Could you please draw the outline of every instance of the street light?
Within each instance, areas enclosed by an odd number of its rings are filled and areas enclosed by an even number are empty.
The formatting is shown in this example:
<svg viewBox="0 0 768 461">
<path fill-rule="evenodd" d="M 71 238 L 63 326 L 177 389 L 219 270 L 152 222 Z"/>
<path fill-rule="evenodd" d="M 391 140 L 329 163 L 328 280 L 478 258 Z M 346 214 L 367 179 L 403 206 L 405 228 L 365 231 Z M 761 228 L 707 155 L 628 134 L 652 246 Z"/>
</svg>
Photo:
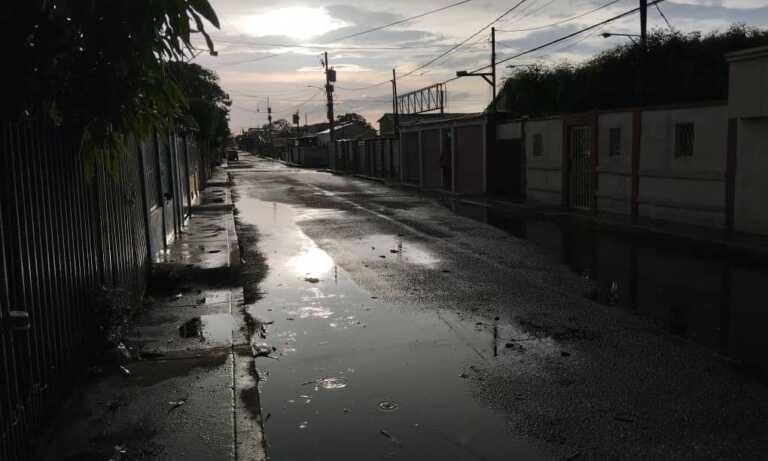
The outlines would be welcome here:
<svg viewBox="0 0 768 461">
<path fill-rule="evenodd" d="M 642 35 L 635 34 L 613 33 L 607 32 L 605 32 L 600 35 L 604 38 L 608 38 L 614 36 L 618 36 L 627 37 L 631 39 L 633 43 L 637 45 L 639 43 L 634 39 L 642 37 L 640 36 Z"/>
</svg>

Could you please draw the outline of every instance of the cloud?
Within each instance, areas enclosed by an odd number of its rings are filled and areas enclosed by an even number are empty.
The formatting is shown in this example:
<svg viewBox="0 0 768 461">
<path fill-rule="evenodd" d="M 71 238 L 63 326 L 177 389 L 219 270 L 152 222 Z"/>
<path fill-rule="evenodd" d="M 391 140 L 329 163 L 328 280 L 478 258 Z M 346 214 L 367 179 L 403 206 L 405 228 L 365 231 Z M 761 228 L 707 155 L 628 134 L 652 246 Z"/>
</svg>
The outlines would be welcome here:
<svg viewBox="0 0 768 461">
<path fill-rule="evenodd" d="M 255 101 L 233 93 L 273 94 L 275 110 L 294 111 L 300 100 L 313 94 L 305 85 L 322 85 L 324 79 L 319 59 L 326 42 L 331 63 L 338 71 L 337 98 L 341 103 L 337 112 L 353 110 L 373 120 L 388 109 L 389 83 L 393 66 L 401 75 L 436 56 L 482 27 L 510 6 L 507 0 L 476 0 L 465 5 L 390 28 L 335 43 L 328 43 L 340 37 L 395 21 L 410 15 L 447 5 L 448 0 L 389 0 L 385 6 L 378 0 L 299 0 L 263 1 L 241 0 L 211 0 L 222 22 L 222 30 L 214 33 L 214 40 L 222 53 L 217 59 L 203 54 L 196 61 L 219 72 L 224 90 L 232 90 L 234 102 L 242 107 L 253 107 Z M 668 0 L 660 6 L 675 28 L 683 32 L 721 30 L 734 23 L 763 27 L 768 26 L 768 5 L 765 0 Z M 268 36 L 254 37 L 242 23 L 242 18 L 278 9 L 298 6 L 323 10 L 334 24 L 343 26 L 308 39 L 299 37 L 290 30 L 278 29 Z M 610 7 L 559 26 L 526 32 L 498 33 L 498 58 L 505 58 L 636 6 L 636 0 L 625 0 Z M 476 68 L 488 64 L 489 48 L 486 33 L 479 35 L 476 43 L 465 47 L 406 79 L 398 82 L 399 89 L 404 92 L 453 77 L 456 70 Z M 500 30 L 540 26 L 574 16 L 602 5 L 609 0 L 528 1 L 519 11 L 497 25 Z M 579 61 L 621 43 L 621 38 L 602 39 L 596 31 L 513 61 L 522 63 L 539 62 Z M 480 78 L 466 78 L 449 83 L 449 110 L 478 111 L 488 102 L 490 87 Z M 639 21 L 636 15 L 609 25 L 604 31 L 637 33 Z M 258 122 L 263 115 L 233 110 L 232 127 L 249 126 Z M 322 96 L 303 107 L 312 114 L 310 120 L 319 121 L 325 116 Z M 665 28 L 666 24 L 654 7 L 648 15 L 650 28 Z M 349 91 L 341 88 L 361 88 L 380 82 L 385 84 L 366 91 Z M 301 48 L 297 45 L 314 45 L 318 48 Z M 502 67 L 497 70 L 502 76 L 507 70 Z M 293 45 L 289 49 L 275 45 Z"/>
</svg>

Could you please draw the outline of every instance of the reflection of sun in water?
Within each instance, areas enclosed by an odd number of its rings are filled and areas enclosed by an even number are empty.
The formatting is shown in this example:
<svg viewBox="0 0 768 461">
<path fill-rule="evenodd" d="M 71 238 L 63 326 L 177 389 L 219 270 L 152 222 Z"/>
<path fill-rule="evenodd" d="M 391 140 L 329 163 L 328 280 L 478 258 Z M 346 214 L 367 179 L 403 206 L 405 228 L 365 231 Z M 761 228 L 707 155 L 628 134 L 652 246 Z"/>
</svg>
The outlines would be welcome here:
<svg viewBox="0 0 768 461">
<path fill-rule="evenodd" d="M 297 275 L 309 277 L 319 277 L 330 271 L 334 264 L 332 259 L 322 250 L 316 247 L 308 249 L 303 253 L 293 258 L 289 261 L 289 265 Z"/>
<path fill-rule="evenodd" d="M 285 36 L 301 40 L 312 38 L 345 26 L 345 22 L 331 17 L 324 8 L 316 8 L 297 6 L 272 10 L 261 14 L 248 16 L 243 19 L 243 25 L 246 32 L 255 36 L 267 36 L 274 35 Z"/>
</svg>

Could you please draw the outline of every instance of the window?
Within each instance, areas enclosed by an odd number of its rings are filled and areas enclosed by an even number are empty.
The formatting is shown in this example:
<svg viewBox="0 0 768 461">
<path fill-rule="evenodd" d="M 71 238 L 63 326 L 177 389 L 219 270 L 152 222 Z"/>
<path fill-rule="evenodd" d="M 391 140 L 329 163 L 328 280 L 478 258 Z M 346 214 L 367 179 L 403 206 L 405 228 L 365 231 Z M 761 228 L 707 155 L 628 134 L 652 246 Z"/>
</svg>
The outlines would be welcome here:
<svg viewBox="0 0 768 461">
<path fill-rule="evenodd" d="M 689 157 L 693 156 L 694 140 L 694 123 L 677 123 L 675 127 L 675 148 L 674 153 L 675 157 Z"/>
<path fill-rule="evenodd" d="M 622 155 L 622 137 L 621 128 L 609 128 L 609 146 L 608 153 L 609 157 L 620 156 Z"/>
<path fill-rule="evenodd" d="M 543 138 L 542 134 L 534 134 L 533 137 L 533 148 L 532 155 L 535 156 L 542 156 L 543 154 Z"/>
</svg>

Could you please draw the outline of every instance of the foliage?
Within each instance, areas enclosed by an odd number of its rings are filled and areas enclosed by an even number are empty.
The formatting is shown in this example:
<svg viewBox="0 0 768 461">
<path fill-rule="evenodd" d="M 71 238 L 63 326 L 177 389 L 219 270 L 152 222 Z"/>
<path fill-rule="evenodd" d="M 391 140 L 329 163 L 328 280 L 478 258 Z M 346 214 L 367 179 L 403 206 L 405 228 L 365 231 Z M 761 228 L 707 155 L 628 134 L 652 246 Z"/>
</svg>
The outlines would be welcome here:
<svg viewBox="0 0 768 461">
<path fill-rule="evenodd" d="M 645 65 L 641 66 L 641 55 L 639 46 L 629 42 L 602 53 L 579 66 L 565 63 L 554 66 L 535 66 L 519 69 L 506 81 L 499 98 L 500 109 L 519 115 L 537 115 L 645 105 L 652 105 L 726 99 L 728 86 L 728 65 L 725 59 L 726 53 L 750 47 L 768 45 L 768 31 L 737 25 L 724 32 L 714 32 L 704 36 L 698 33 L 686 34 L 657 31 L 649 34 Z M 642 76 L 645 81 L 641 92 Z"/>
<path fill-rule="evenodd" d="M 356 113 L 344 113 L 346 114 L 341 114 L 337 116 L 336 123 L 348 123 L 350 122 L 359 124 L 368 128 L 373 129 L 369 122 L 361 115 Z"/>
<path fill-rule="evenodd" d="M 219 78 L 216 73 L 197 64 L 182 62 L 173 62 L 168 65 L 169 74 L 185 95 L 186 99 L 185 112 L 193 119 L 197 129 L 199 138 L 210 147 L 221 148 L 230 134 L 229 125 L 229 108 L 231 104 L 230 96 L 218 85 Z"/>
<path fill-rule="evenodd" d="M 218 28 L 218 18 L 207 0 L 115 0 L 105 1 L 83 0 L 9 0 L 0 7 L 0 29 L 8 63 L 13 63 L 13 70 L 6 73 L 12 91 L 3 105 L 2 120 L 18 120 L 24 117 L 46 115 L 80 137 L 84 149 L 92 154 L 112 155 L 121 149 L 129 136 L 144 137 L 153 129 L 167 126 L 184 106 L 184 94 L 172 79 L 168 78 L 166 62 L 182 60 L 192 52 L 191 37 L 196 33 L 204 36 L 210 52 L 214 54 L 213 45 L 205 30 L 204 20 Z"/>
<path fill-rule="evenodd" d="M 282 134 L 287 134 L 291 132 L 292 128 L 291 124 L 285 119 L 281 118 L 280 119 L 274 120 L 271 127 L 272 132 L 279 135 Z M 270 124 L 264 124 L 262 128 L 266 130 L 270 128 Z"/>
</svg>

